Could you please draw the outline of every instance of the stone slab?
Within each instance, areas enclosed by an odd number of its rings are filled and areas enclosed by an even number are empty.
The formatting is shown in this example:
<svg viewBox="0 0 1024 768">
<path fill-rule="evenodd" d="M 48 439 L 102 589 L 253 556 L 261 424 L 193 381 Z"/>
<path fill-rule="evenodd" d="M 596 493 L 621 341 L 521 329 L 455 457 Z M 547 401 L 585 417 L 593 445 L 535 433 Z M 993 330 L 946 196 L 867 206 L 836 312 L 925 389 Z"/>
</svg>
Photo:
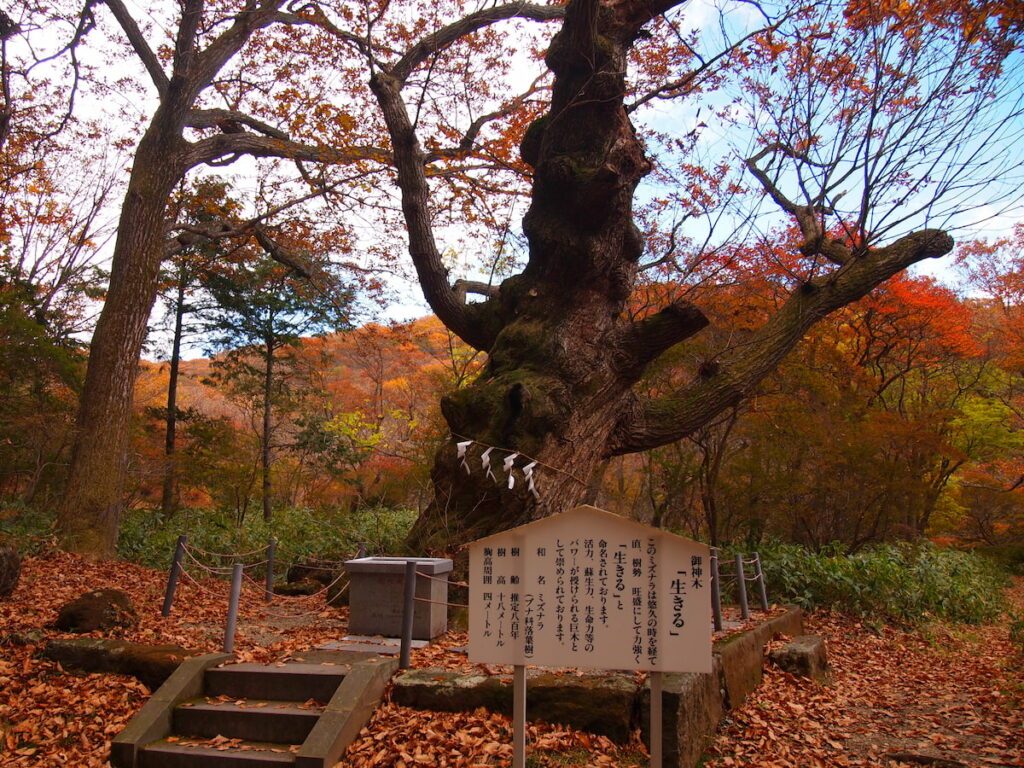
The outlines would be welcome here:
<svg viewBox="0 0 1024 768">
<path fill-rule="evenodd" d="M 711 674 L 680 673 L 663 675 L 662 708 L 663 759 L 665 766 L 679 766 L 689 768 L 700 765 L 701 757 L 711 741 L 723 714 L 723 698 L 719 680 L 722 672 L 722 659 L 716 655 L 713 659 L 713 670 Z M 650 683 L 648 679 L 641 693 L 639 708 L 642 738 L 650 747 Z"/>
<path fill-rule="evenodd" d="M 566 725 L 606 736 L 620 742 L 627 742 L 635 720 L 634 713 L 638 687 L 634 675 L 625 673 L 560 673 L 530 669 L 527 684 L 527 719 Z M 480 707 L 496 712 L 512 714 L 513 689 L 511 677 L 464 673 L 440 669 L 405 670 L 395 678 L 392 690 L 392 699 L 396 704 L 435 711 L 470 711 Z"/>
<path fill-rule="evenodd" d="M 116 639 L 92 638 L 68 638 L 51 640 L 43 651 L 43 656 L 59 662 L 66 668 L 90 672 L 102 672 L 133 675 L 153 690 L 163 684 L 186 658 L 198 655 L 198 651 L 171 645 L 157 646 L 133 643 Z"/>
</svg>

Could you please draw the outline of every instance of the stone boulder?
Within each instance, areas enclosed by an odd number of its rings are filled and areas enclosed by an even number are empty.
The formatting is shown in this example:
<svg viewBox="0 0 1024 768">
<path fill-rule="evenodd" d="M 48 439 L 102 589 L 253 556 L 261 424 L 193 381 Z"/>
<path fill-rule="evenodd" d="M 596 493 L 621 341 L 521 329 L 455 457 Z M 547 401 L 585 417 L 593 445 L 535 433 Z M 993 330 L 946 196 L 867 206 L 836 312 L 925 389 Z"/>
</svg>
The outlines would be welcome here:
<svg viewBox="0 0 1024 768">
<path fill-rule="evenodd" d="M 286 582 L 292 583 L 312 580 L 318 582 L 323 587 L 327 586 L 341 574 L 343 570 L 336 562 L 314 557 L 310 557 L 292 564 L 288 569 L 286 575 Z"/>
<path fill-rule="evenodd" d="M 297 581 L 281 584 L 279 583 L 274 585 L 274 594 L 285 596 L 305 596 L 314 594 L 318 592 L 324 587 L 317 581 L 308 579 Z"/>
<path fill-rule="evenodd" d="M 14 547 L 7 545 L 0 545 L 0 599 L 8 597 L 15 589 L 19 581 L 21 568 L 21 557 Z"/>
<path fill-rule="evenodd" d="M 819 682 L 829 682 L 829 668 L 825 641 L 821 636 L 803 635 L 795 638 L 780 648 L 770 651 L 769 658 L 775 665 L 792 674 L 813 679 Z"/>
<path fill-rule="evenodd" d="M 74 638 L 53 640 L 44 649 L 42 655 L 61 664 L 64 668 L 90 672 L 102 672 L 131 675 L 137 678 L 152 690 L 160 686 L 188 656 L 197 655 L 202 652 L 171 645 L 152 646 L 111 639 Z"/>
<path fill-rule="evenodd" d="M 58 630 L 79 633 L 133 626 L 138 622 L 138 616 L 130 599 L 126 593 L 115 589 L 103 589 L 86 593 L 61 607 L 52 627 Z"/>
<path fill-rule="evenodd" d="M 338 576 L 328 585 L 326 597 L 328 604 L 335 607 L 345 606 L 349 605 L 349 588 L 350 579 L 347 574 L 343 573 Z"/>
</svg>

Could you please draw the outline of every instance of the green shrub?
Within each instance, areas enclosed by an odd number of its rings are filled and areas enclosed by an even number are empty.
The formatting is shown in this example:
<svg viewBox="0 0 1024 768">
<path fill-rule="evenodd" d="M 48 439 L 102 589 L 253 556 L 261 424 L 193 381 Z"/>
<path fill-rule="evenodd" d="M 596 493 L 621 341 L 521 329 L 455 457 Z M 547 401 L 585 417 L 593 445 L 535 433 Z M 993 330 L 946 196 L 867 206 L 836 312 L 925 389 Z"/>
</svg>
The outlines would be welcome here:
<svg viewBox="0 0 1024 768">
<path fill-rule="evenodd" d="M 1010 615 L 1010 632 L 1009 634 L 1011 642 L 1016 645 L 1019 653 L 1024 654 L 1024 617 Z"/>
<path fill-rule="evenodd" d="M 0 507 L 0 542 L 10 542 L 22 555 L 35 554 L 52 541 L 53 516 L 41 510 L 16 502 L 4 502 Z"/>
<path fill-rule="evenodd" d="M 996 560 L 1014 574 L 1024 576 L 1024 542 L 1015 544 L 1005 544 L 980 547 L 976 551 Z"/>
<path fill-rule="evenodd" d="M 876 546 L 853 555 L 844 555 L 838 545 L 815 553 L 798 545 L 772 544 L 760 549 L 769 594 L 773 599 L 793 602 L 805 608 L 827 607 L 910 625 L 933 617 L 968 623 L 980 623 L 995 620 L 1005 608 L 1003 590 L 1009 581 L 1006 572 L 990 559 L 973 553 L 941 548 L 930 545 L 889 544 Z"/>
<path fill-rule="evenodd" d="M 365 544 L 369 553 L 402 554 L 403 542 L 416 516 L 413 510 L 375 507 L 352 512 L 333 511 L 325 512 L 299 508 L 277 510 L 269 525 L 258 515 L 250 515 L 241 527 L 236 526 L 233 515 L 211 510 L 182 510 L 165 522 L 155 510 L 131 510 L 122 521 L 118 545 L 119 557 L 155 568 L 168 567 L 179 534 L 188 534 L 190 544 L 198 549 L 213 553 L 255 553 L 242 559 L 248 562 L 263 560 L 262 551 L 271 536 L 277 539 L 278 562 L 284 567 L 290 562 L 312 555 L 333 560 L 350 559 L 361 544 Z M 208 557 L 204 560 L 210 564 L 219 564 Z"/>
</svg>

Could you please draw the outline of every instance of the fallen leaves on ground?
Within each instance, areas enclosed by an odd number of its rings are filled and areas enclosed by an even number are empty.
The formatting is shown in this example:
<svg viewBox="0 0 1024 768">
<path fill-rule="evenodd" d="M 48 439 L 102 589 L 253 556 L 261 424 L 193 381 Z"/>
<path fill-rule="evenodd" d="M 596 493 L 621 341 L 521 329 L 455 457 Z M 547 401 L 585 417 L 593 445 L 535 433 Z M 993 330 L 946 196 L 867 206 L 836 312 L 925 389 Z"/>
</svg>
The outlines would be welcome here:
<svg viewBox="0 0 1024 768">
<path fill-rule="evenodd" d="M 341 766 L 348 768 L 411 768 L 418 765 L 436 766 L 440 768 L 470 768 L 474 766 L 510 765 L 512 753 L 512 725 L 509 718 L 480 709 L 470 713 L 441 713 L 420 711 L 387 703 L 379 708 L 369 724 L 347 751 Z M 607 738 L 557 726 L 537 723 L 528 725 L 527 736 L 532 765 L 544 766 L 585 765 L 609 766 L 646 764 L 646 757 L 639 750 L 618 747 Z M 567 763 L 565 754 L 579 756 L 582 762 Z"/>
<path fill-rule="evenodd" d="M 202 651 L 217 651 L 222 647 L 228 598 L 228 583 L 215 579 L 182 580 L 179 584 L 170 618 L 160 615 L 168 573 L 123 562 L 93 562 L 76 555 L 55 551 L 25 559 L 18 588 L 0 607 L 0 763 L 7 767 L 106 766 L 111 740 L 148 698 L 150 691 L 134 678 L 120 675 L 68 673 L 57 663 L 37 657 L 48 641 L 62 636 L 113 637 L 146 644 L 175 644 Z M 265 662 L 345 636 L 348 609 L 327 608 L 323 596 L 312 600 L 278 598 L 268 607 L 262 602 L 262 592 L 250 585 L 244 593 L 235 645 L 238 660 Z M 129 593 L 140 618 L 137 627 L 73 636 L 48 629 L 61 605 L 88 591 L 112 587 Z"/>
<path fill-rule="evenodd" d="M 823 635 L 828 643 L 834 683 L 823 687 L 766 666 L 764 684 L 739 710 L 729 713 L 714 743 L 708 766 L 836 767 L 905 765 L 887 758 L 897 753 L 944 757 L 972 766 L 1024 766 L 1024 659 L 1009 641 L 1007 626 L 966 627 L 935 624 L 916 631 L 872 627 L 840 615 L 820 614 L 808 618 L 806 631 Z M 110 742 L 148 697 L 150 691 L 133 677 L 71 673 L 37 655 L 47 640 L 65 635 L 46 629 L 62 604 L 89 590 L 111 587 L 129 592 L 140 617 L 138 626 L 111 634 L 135 642 L 179 645 L 205 651 L 220 649 L 227 603 L 227 582 L 208 578 L 180 583 L 171 618 L 159 616 L 167 573 L 120 562 L 93 562 L 57 551 L 25 560 L 20 584 L 10 599 L 0 603 L 0 764 L 13 767 L 106 766 Z M 480 710 L 472 713 L 423 712 L 385 703 L 350 748 L 341 766 L 474 766 L 510 764 L 511 727 L 507 718 Z M 267 609 L 257 587 L 248 586 L 235 645 L 239 660 L 266 662 L 345 636 L 348 611 L 325 607 L 323 599 L 290 601 L 280 597 Z M 531 759 L 538 765 L 643 766 L 646 758 L 638 747 L 618 747 L 605 738 L 555 726 L 534 723 L 529 730 Z M 453 632 L 441 642 L 413 653 L 414 665 L 503 672 L 471 664 L 464 653 L 466 634 Z M 1024 604 L 1024 582 L 1019 579 L 1011 595 L 1019 612 Z"/>
<path fill-rule="evenodd" d="M 896 754 L 923 764 L 934 757 L 969 766 L 1024 766 L 1024 658 L 1010 641 L 1007 623 L 980 627 L 936 623 L 911 631 L 887 627 L 876 628 L 837 614 L 820 613 L 806 618 L 805 632 L 825 636 L 833 679 L 829 686 L 818 685 L 766 665 L 763 684 L 740 709 L 729 714 L 716 737 L 708 767 L 759 766 L 806 768 L 821 766 L 903 766 L 911 763 L 892 759 Z M 1019 605 L 1024 599 L 1024 580 L 1018 580 L 1009 597 Z"/>
</svg>

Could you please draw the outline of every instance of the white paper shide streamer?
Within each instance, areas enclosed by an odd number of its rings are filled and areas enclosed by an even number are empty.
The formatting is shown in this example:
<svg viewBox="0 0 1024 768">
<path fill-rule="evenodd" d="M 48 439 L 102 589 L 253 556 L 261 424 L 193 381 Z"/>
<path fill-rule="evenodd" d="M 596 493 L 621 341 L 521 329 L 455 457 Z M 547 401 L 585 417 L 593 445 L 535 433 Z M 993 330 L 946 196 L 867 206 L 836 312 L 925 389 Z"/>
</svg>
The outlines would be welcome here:
<svg viewBox="0 0 1024 768">
<path fill-rule="evenodd" d="M 519 452 L 511 452 L 502 461 L 502 469 L 506 476 L 508 490 L 514 489 L 516 480 L 514 472 L 516 468 L 515 463 L 520 456 Z M 486 477 L 498 483 L 498 478 L 494 472 L 491 461 L 492 452 L 505 450 L 491 446 L 484 446 L 485 448 L 480 457 L 481 467 Z M 534 471 L 538 464 L 537 460 L 532 460 L 521 469 L 526 486 L 535 499 L 540 500 L 540 496 L 536 488 Z M 457 457 L 468 474 L 473 474 L 468 459 L 468 448 L 476 442 L 472 440 L 465 440 L 456 443 L 457 451 Z"/>
<path fill-rule="evenodd" d="M 461 465 L 466 470 L 467 474 L 471 474 L 471 470 L 469 464 L 468 464 L 466 455 L 468 447 L 472 444 L 473 440 L 468 440 L 457 443 L 457 458 L 461 459 Z"/>
<path fill-rule="evenodd" d="M 503 460 L 503 468 L 508 478 L 508 488 L 509 490 L 513 489 L 515 482 L 515 478 L 512 471 L 514 467 L 514 461 L 520 455 L 517 453 L 512 453 Z"/>
</svg>

